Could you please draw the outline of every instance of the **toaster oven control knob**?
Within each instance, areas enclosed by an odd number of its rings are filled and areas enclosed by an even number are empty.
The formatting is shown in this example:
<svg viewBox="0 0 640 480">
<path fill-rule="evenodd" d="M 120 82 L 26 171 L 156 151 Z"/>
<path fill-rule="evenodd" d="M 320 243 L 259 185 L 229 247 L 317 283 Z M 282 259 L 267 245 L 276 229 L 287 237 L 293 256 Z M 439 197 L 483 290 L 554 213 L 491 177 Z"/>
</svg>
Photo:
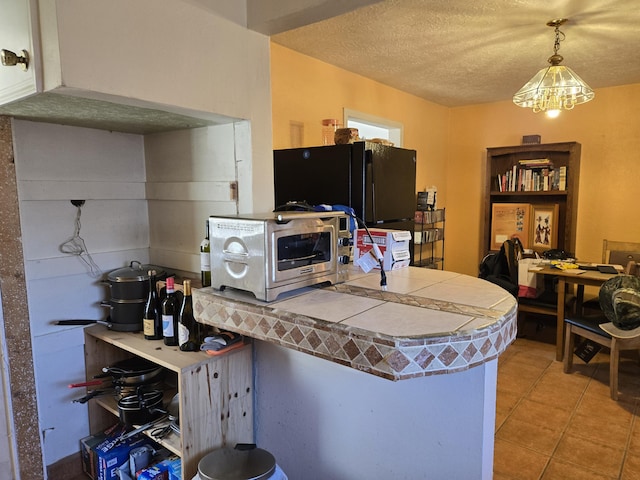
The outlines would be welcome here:
<svg viewBox="0 0 640 480">
<path fill-rule="evenodd" d="M 350 257 L 347 255 L 343 255 L 338 257 L 338 263 L 345 265 L 349 264 Z"/>
<path fill-rule="evenodd" d="M 347 237 L 342 237 L 338 238 L 338 246 L 341 247 L 345 247 L 349 246 L 349 238 Z"/>
</svg>

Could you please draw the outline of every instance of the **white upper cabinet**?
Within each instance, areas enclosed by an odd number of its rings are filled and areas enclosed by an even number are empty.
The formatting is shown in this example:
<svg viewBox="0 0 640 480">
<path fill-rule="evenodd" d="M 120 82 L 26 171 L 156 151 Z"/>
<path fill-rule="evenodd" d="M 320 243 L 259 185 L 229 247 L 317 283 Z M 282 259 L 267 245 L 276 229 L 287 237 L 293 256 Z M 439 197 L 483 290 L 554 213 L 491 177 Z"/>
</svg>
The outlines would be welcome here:
<svg viewBox="0 0 640 480">
<path fill-rule="evenodd" d="M 32 25 L 36 24 L 37 18 L 32 18 L 31 12 L 36 12 L 35 1 L 31 2 L 26 0 L 3 0 L 0 15 L 0 46 L 9 65 L 12 54 L 27 59 L 28 63 L 17 63 L 13 66 L 7 65 L 0 66 L 0 105 L 14 101 L 36 93 L 37 89 L 36 73 L 37 69 L 33 67 L 40 53 L 34 51 L 34 38 Z"/>
<path fill-rule="evenodd" d="M 18 95 L 0 94 L 0 113 L 25 118 L 24 112 L 37 113 L 40 101 L 45 103 L 41 110 L 66 112 L 49 95 L 39 100 L 30 99 L 29 104 L 8 109 L 1 106 L 33 93 L 58 94 L 70 97 L 164 111 L 194 117 L 203 117 L 218 123 L 227 123 L 236 119 L 250 119 L 255 109 L 270 109 L 269 62 L 269 38 L 235 23 L 196 3 L 179 0 L 113 0 L 102 2 L 79 0 L 2 0 L 16 13 L 0 15 L 0 47 L 16 51 L 28 48 L 36 51 L 33 67 L 27 73 L 30 78 L 30 91 Z M 2 86 L 20 82 L 20 74 L 25 75 L 18 67 L 2 67 Z M 84 102 L 83 110 L 101 109 L 99 105 Z M 72 98 L 66 107 L 72 108 L 75 102 Z M 41 86 L 36 84 L 36 77 L 42 77 Z"/>
</svg>

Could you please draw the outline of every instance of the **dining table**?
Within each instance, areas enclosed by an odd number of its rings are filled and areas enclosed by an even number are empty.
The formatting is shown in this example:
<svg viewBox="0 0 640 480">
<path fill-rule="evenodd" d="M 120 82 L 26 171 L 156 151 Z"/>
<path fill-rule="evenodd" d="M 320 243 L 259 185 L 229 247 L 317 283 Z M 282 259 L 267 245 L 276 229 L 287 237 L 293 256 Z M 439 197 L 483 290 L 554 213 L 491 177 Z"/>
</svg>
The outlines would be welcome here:
<svg viewBox="0 0 640 480">
<path fill-rule="evenodd" d="M 617 273 L 603 273 L 592 267 L 588 269 L 584 268 L 569 268 L 561 269 L 549 264 L 540 265 L 532 264 L 529 268 L 529 272 L 534 272 L 538 275 L 551 275 L 558 278 L 557 291 L 557 302 L 556 311 L 557 315 L 556 336 L 556 361 L 562 361 L 564 354 L 564 321 L 566 313 L 566 298 L 568 287 L 572 290 L 574 285 L 576 286 L 576 294 L 575 312 L 580 312 L 582 308 L 582 304 L 584 300 L 584 287 L 589 286 L 600 287 L 603 283 L 619 274 Z M 615 268 L 621 273 L 622 266 Z"/>
</svg>

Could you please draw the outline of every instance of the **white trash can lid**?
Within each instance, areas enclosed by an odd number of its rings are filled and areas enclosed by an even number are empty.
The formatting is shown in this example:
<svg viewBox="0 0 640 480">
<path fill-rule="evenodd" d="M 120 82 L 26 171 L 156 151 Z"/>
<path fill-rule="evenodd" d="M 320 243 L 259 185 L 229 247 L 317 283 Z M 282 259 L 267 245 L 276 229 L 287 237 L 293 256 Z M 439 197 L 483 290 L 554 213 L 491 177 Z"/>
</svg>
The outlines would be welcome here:
<svg viewBox="0 0 640 480">
<path fill-rule="evenodd" d="M 198 472 L 201 480 L 260 480 L 270 478 L 276 469 L 276 462 L 274 456 L 269 452 L 263 449 L 257 448 L 239 448 L 221 448 L 213 451 L 206 455 L 199 461 L 198 468 Z"/>
</svg>

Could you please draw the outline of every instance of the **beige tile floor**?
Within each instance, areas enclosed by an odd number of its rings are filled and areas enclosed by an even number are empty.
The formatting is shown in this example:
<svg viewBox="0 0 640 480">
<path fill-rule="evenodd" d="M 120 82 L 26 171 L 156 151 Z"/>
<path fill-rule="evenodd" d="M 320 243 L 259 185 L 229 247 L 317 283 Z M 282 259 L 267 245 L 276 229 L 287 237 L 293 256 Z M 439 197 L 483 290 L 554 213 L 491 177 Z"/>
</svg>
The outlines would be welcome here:
<svg viewBox="0 0 640 480">
<path fill-rule="evenodd" d="M 608 351 L 603 350 L 587 364 L 575 357 L 574 368 L 570 374 L 563 373 L 562 363 L 555 361 L 555 346 L 545 337 L 554 334 L 555 326 L 545 327 L 538 333 L 534 325 L 525 325 L 525 331 L 534 332 L 519 338 L 499 358 L 495 443 L 494 480 L 553 480 L 640 479 L 640 365 L 637 357 L 622 358 L 620 372 L 620 398 L 617 402 L 610 399 L 608 383 Z"/>
</svg>

